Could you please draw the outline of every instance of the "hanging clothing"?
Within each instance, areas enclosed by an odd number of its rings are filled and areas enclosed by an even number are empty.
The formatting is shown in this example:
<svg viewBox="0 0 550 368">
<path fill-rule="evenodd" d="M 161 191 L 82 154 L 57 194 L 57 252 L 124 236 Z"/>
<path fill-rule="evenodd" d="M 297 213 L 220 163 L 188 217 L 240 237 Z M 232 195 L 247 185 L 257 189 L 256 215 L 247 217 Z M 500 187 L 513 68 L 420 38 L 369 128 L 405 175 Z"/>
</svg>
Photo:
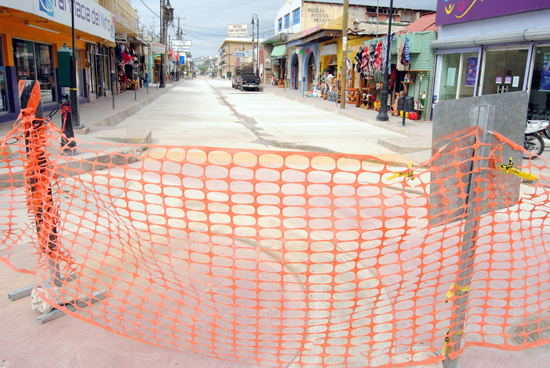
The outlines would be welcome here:
<svg viewBox="0 0 550 368">
<path fill-rule="evenodd" d="M 374 56 L 373 65 L 374 69 L 379 71 L 382 69 L 383 61 L 383 56 L 382 54 L 383 50 L 383 46 L 382 42 L 379 42 L 376 46 L 375 53 L 374 51 Z"/>
<path fill-rule="evenodd" d="M 405 61 L 404 51 L 405 43 L 403 38 L 399 37 L 398 36 L 397 45 L 397 70 L 402 71 L 406 70 L 408 68 L 408 64 L 406 60 Z"/>
</svg>

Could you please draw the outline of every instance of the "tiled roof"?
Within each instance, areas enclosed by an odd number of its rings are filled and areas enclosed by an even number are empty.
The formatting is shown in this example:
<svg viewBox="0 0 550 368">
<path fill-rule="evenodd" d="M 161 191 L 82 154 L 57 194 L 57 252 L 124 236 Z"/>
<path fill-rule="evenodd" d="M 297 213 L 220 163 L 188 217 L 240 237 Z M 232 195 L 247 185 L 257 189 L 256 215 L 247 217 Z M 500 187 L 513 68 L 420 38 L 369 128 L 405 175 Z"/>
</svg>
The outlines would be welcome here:
<svg viewBox="0 0 550 368">
<path fill-rule="evenodd" d="M 436 17 L 436 13 L 432 13 L 421 17 L 416 21 L 405 27 L 402 33 L 409 33 L 418 32 L 433 31 L 437 32 L 439 27 L 435 25 Z"/>
</svg>

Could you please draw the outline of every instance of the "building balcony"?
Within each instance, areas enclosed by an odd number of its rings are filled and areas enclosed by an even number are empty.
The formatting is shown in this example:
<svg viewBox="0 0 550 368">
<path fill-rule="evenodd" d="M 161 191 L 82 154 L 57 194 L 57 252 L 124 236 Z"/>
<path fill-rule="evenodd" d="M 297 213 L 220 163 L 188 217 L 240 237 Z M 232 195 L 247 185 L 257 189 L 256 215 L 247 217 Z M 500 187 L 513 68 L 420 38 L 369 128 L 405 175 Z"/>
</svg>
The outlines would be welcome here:
<svg viewBox="0 0 550 368">
<path fill-rule="evenodd" d="M 118 33 L 126 33 L 127 36 L 136 37 L 138 34 L 137 19 L 137 12 L 131 5 L 129 0 L 99 0 L 99 4 L 112 13 L 115 17 L 115 31 Z"/>
</svg>

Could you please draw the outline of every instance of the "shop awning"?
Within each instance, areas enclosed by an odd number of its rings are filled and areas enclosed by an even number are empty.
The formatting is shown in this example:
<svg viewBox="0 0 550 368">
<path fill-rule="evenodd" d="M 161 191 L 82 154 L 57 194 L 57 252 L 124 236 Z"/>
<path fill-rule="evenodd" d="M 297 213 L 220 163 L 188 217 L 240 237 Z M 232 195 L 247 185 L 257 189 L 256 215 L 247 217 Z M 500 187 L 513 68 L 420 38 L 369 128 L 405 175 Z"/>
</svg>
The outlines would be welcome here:
<svg viewBox="0 0 550 368">
<path fill-rule="evenodd" d="M 279 46 L 275 46 L 271 54 L 271 57 L 276 58 L 281 58 L 286 56 L 286 45 L 277 45 Z"/>
</svg>

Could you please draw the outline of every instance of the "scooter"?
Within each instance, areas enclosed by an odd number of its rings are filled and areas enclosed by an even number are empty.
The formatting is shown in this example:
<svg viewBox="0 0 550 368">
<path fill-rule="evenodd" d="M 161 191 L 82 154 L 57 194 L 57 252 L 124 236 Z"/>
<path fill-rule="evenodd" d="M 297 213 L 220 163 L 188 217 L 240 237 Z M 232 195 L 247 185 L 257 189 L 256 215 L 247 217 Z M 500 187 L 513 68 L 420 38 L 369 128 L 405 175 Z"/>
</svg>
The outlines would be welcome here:
<svg viewBox="0 0 550 368">
<path fill-rule="evenodd" d="M 524 148 L 536 156 L 540 156 L 543 152 L 545 148 L 545 144 L 542 135 L 545 130 L 550 126 L 550 122 L 546 120 L 528 120 L 526 126 L 525 133 Z M 524 152 L 523 158 L 527 159 L 531 156 Z"/>
</svg>

